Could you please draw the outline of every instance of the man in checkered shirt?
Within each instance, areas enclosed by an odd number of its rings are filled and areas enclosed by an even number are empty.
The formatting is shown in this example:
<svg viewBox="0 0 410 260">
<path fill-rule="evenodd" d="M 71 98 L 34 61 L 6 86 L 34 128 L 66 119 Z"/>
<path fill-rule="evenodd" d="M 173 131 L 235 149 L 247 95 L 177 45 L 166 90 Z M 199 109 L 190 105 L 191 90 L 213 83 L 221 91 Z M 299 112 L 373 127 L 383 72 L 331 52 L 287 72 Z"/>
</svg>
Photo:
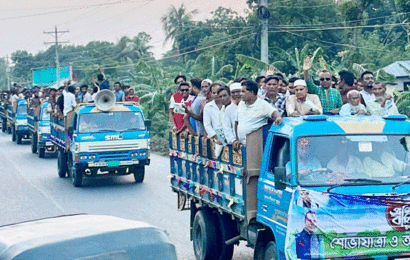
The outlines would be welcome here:
<svg viewBox="0 0 410 260">
<path fill-rule="evenodd" d="M 326 70 L 322 70 L 319 75 L 320 79 L 320 86 L 316 86 L 313 81 L 309 76 L 309 71 L 312 67 L 312 60 L 307 56 L 303 63 L 304 78 L 307 83 L 308 93 L 318 95 L 321 102 L 324 114 L 330 114 L 334 115 L 339 114 L 339 111 L 343 103 L 341 95 L 339 91 L 333 88 L 331 88 L 332 84 L 332 78 L 330 72 Z"/>
</svg>

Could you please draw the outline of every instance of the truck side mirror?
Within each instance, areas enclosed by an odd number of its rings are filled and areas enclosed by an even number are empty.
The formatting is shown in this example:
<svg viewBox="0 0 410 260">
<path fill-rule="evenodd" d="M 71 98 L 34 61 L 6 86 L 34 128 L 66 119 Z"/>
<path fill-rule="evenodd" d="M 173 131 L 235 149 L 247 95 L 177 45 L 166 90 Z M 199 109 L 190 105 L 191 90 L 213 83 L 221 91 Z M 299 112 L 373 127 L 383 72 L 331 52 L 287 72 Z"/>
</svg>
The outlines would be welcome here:
<svg viewBox="0 0 410 260">
<path fill-rule="evenodd" d="M 74 127 L 72 126 L 71 125 L 68 129 L 68 133 L 71 134 L 75 133 L 74 132 Z"/>
<path fill-rule="evenodd" d="M 286 168 L 284 167 L 275 167 L 274 170 L 275 184 L 275 188 L 278 190 L 284 190 L 286 187 Z"/>
<path fill-rule="evenodd" d="M 148 120 L 148 119 L 144 121 L 145 125 L 147 128 L 149 130 L 151 126 L 151 120 Z"/>
</svg>

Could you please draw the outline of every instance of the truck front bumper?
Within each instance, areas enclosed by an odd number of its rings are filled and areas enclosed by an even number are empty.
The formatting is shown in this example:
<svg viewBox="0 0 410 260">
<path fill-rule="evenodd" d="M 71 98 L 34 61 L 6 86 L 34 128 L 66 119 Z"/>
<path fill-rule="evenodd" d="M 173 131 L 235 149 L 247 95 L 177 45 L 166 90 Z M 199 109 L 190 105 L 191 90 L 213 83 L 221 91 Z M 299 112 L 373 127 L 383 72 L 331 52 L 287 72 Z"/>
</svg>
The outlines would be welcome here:
<svg viewBox="0 0 410 260">
<path fill-rule="evenodd" d="M 129 167 L 135 165 L 139 165 L 143 166 L 151 164 L 150 163 L 150 159 L 146 159 L 140 160 L 136 159 L 132 159 L 132 160 L 112 161 L 93 162 L 83 163 L 79 163 L 85 166 L 85 168 L 108 168 L 125 167 Z"/>
</svg>

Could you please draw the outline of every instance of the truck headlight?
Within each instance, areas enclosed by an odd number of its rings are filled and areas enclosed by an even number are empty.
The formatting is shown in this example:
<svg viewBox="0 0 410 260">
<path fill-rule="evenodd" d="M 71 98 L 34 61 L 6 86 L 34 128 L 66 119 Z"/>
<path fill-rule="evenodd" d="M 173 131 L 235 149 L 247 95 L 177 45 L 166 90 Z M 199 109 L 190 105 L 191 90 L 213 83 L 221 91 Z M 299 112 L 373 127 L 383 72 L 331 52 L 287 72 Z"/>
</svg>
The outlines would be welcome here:
<svg viewBox="0 0 410 260">
<path fill-rule="evenodd" d="M 80 156 L 80 160 L 86 160 L 88 157 L 89 156 Z"/>
<path fill-rule="evenodd" d="M 141 156 L 146 156 L 147 154 L 147 152 L 142 152 L 138 154 Z"/>
<path fill-rule="evenodd" d="M 91 160 L 96 159 L 96 156 L 94 155 L 90 155 L 89 158 Z"/>
<path fill-rule="evenodd" d="M 138 155 L 138 153 L 132 153 L 131 156 L 133 157 L 137 157 Z"/>
</svg>

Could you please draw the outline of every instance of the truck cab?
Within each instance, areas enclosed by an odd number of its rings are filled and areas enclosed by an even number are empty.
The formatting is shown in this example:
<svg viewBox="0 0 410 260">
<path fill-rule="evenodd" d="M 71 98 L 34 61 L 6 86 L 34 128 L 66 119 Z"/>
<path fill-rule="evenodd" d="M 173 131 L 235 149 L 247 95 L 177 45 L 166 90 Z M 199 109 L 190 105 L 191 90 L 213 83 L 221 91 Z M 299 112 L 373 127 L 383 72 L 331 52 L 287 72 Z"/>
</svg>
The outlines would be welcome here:
<svg viewBox="0 0 410 260">
<path fill-rule="evenodd" d="M 10 106 L 8 108 L 8 122 L 10 122 L 10 127 L 12 135 L 12 141 L 16 141 L 17 144 L 21 144 L 23 138 L 28 139 L 30 138 L 30 133 L 28 128 L 27 117 L 27 104 L 26 100 L 22 99 L 19 99 Z"/>
<path fill-rule="evenodd" d="M 51 141 L 50 136 L 51 131 L 50 128 L 50 113 L 48 112 L 48 108 L 49 102 L 43 102 L 40 106 L 28 112 L 28 125 L 30 133 L 32 137 L 31 142 L 31 149 L 32 153 L 38 152 L 39 158 L 44 158 L 47 153 L 55 153 L 55 147 Z"/>
<path fill-rule="evenodd" d="M 58 148 L 58 171 L 60 177 L 65 177 L 67 173 L 72 177 L 73 185 L 77 187 L 81 186 L 84 178 L 90 178 L 108 175 L 124 175 L 133 174 L 136 182 L 142 182 L 145 175 L 145 166 L 150 165 L 150 135 L 148 131 L 149 121 L 146 121 L 142 109 L 138 106 L 132 103 L 115 103 L 111 108 L 104 111 L 100 110 L 96 104 L 79 104 L 73 111 L 68 113 L 64 119 L 52 118 L 51 129 L 51 140 Z"/>
<path fill-rule="evenodd" d="M 195 139 L 185 140 L 174 136 L 170 141 L 171 173 L 170 177 L 172 189 L 178 193 L 178 208 L 191 210 L 191 233 L 196 259 L 230 259 L 234 244 L 243 239 L 254 249 L 255 259 L 397 259 L 410 257 L 410 163 L 410 122 L 403 115 L 391 115 L 386 117 L 365 116 L 345 117 L 310 116 L 284 119 L 282 124 L 261 129 L 247 136 L 247 146 L 238 151 L 229 146 L 224 147 L 220 158 L 212 157 L 212 140 L 208 146 L 205 140 L 201 140 L 197 149 Z"/>
</svg>

